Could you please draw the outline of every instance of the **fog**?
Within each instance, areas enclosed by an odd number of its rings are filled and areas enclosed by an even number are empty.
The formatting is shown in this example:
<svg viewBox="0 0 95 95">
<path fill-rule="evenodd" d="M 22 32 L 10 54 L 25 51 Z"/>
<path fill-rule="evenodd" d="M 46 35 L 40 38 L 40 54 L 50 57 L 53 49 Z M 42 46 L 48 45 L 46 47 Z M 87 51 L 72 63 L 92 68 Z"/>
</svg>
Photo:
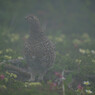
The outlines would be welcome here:
<svg viewBox="0 0 95 95">
<path fill-rule="evenodd" d="M 94 95 L 95 87 L 95 52 L 95 1 L 93 0 L 0 0 L 0 92 L 2 89 L 2 93 L 0 95 L 4 95 L 10 92 L 11 94 L 11 88 L 17 89 L 17 85 L 20 84 L 18 88 L 25 89 L 26 93 L 28 93 L 36 95 L 43 93 L 46 93 L 46 95 L 59 95 L 57 91 L 60 86 L 62 91 L 62 84 L 66 90 L 66 91 L 61 92 L 61 95 L 64 93 L 67 95 L 77 95 L 75 94 L 80 92 L 78 92 L 74 91 L 81 88 L 81 90 L 79 90 L 82 95 L 92 94 Z M 41 27 L 32 27 L 35 31 L 40 29 L 41 28 L 43 32 L 42 34 L 38 33 L 38 37 L 37 35 L 33 36 L 31 30 L 31 23 L 29 26 L 29 23 L 24 18 L 30 15 L 32 15 L 36 16 L 39 21 L 41 25 Z M 40 87 L 37 85 L 43 85 L 42 89 L 44 89 L 43 92 L 39 88 L 39 91 L 36 90 L 35 87 L 29 86 L 31 82 L 36 83 L 35 85 L 40 88 Z M 4 94 L 2 88 L 2 87 L 8 89 L 6 88 L 10 89 L 9 92 L 8 91 Z M 50 86 L 50 90 L 52 88 L 53 92 L 47 93 L 46 89 L 48 89 L 49 91 L 49 86 Z M 90 83 L 89 91 L 90 90 L 91 92 L 87 91 L 87 85 L 88 87 Z M 48 43 L 47 39 L 53 43 L 48 45 Z M 28 44 L 25 46 L 26 39 L 27 40 L 29 40 Z M 30 46 L 29 51 L 27 47 L 29 47 L 29 43 L 33 43 Z M 45 38 L 39 35 L 41 35 L 45 35 L 46 39 L 43 39 Z M 2 79 L 8 79 L 7 82 L 6 82 Z M 28 86 L 25 88 L 23 88 L 23 85 Z M 32 87 L 35 90 L 30 90 L 30 88 Z M 44 45 L 38 45 L 42 43 L 44 43 Z M 33 63 L 32 66 L 28 64 Z M 18 91 L 15 95 L 21 91 Z M 37 45 L 36 44 L 35 46 L 36 42 L 38 42 Z M 43 47 L 47 48 L 45 49 L 45 51 Z M 36 55 L 38 57 L 35 59 Z M 43 65 L 45 64 L 50 64 L 48 65 Z M 57 93 L 52 93 L 55 91 Z M 49 81 L 51 84 L 48 84 Z M 29 90 L 31 91 L 29 93 L 28 90 Z M 31 56 L 32 54 L 32 58 L 31 60 Z M 29 82 L 29 83 L 25 83 L 25 82 Z M 85 84 L 85 82 L 87 83 L 89 84 Z M 6 64 L 3 66 L 1 65 Z M 52 83 L 53 87 L 51 86 Z M 27 54 L 24 53 L 27 52 Z M 34 93 L 37 92 L 37 94 Z M 31 31 L 31 36 L 30 34 Z M 31 38 L 32 40 L 29 39 Z M 56 54 L 56 59 L 55 57 Z M 16 79 L 16 84 L 15 82 Z"/>
</svg>

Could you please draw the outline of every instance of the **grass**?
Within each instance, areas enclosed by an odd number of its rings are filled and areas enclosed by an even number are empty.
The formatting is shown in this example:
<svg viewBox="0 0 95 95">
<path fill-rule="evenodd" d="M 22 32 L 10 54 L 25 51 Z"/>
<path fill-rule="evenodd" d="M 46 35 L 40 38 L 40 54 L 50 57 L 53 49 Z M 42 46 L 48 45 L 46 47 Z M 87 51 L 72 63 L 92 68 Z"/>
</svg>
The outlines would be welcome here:
<svg viewBox="0 0 95 95">
<path fill-rule="evenodd" d="M 94 95 L 95 87 L 94 83 L 95 83 L 94 77 L 95 73 L 95 44 L 95 38 L 87 33 L 80 34 L 76 34 L 76 33 L 70 35 L 66 34 L 63 34 L 62 32 L 57 33 L 59 34 L 52 34 L 48 35 L 49 39 L 50 39 L 54 42 L 56 42 L 56 61 L 51 71 L 48 72 L 46 76 L 46 79 L 54 81 L 56 78 L 54 74 L 54 72 L 61 72 L 64 70 L 71 71 L 70 73 L 66 72 L 64 77 L 66 78 L 65 83 L 65 91 L 66 95 L 76 95 L 76 92 L 74 91 L 77 89 L 77 85 L 80 84 L 82 84 L 85 89 L 85 87 L 83 84 L 84 81 L 88 81 L 91 83 L 89 87 L 90 91 L 91 89 L 93 93 L 92 94 Z M 12 33 L 11 35 L 10 31 L 7 35 L 6 32 L 5 30 L 5 32 L 1 32 L 0 36 L 0 40 L 2 41 L 0 44 L 0 62 L 10 60 L 8 59 L 20 58 L 24 56 L 22 56 L 23 40 L 20 38 L 24 35 L 22 35 L 18 33 Z M 19 86 L 19 88 L 11 88 L 11 85 L 9 88 L 6 84 L 7 88 L 8 89 L 0 89 L 0 95 L 37 95 L 60 95 L 55 91 L 51 91 L 48 87 L 48 85 L 43 85 L 43 87 L 38 87 L 24 88 L 21 86 Z M 68 86 L 70 84 L 71 84 L 71 88 L 74 89 L 74 90 L 69 89 Z M 15 47 L 16 44 L 19 47 Z M 17 86 L 18 84 L 19 83 L 14 84 Z M 0 67 L 1 70 L 3 68 L 1 67 Z M 0 74 L 2 74 L 1 71 Z"/>
</svg>

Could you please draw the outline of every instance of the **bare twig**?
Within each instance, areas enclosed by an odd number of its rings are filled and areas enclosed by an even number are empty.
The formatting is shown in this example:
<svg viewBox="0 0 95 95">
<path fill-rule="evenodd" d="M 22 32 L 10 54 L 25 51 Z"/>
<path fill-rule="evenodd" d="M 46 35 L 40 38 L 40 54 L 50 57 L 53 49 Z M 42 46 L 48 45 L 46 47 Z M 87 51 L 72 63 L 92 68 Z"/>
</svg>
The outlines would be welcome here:
<svg viewBox="0 0 95 95">
<path fill-rule="evenodd" d="M 10 64 L 7 64 L 3 62 L 1 62 L 0 65 L 1 67 L 3 64 L 3 68 L 6 70 L 11 70 L 15 71 L 19 73 L 23 76 L 23 75 L 30 78 L 31 76 L 31 74 L 24 69 L 20 68 Z"/>
</svg>

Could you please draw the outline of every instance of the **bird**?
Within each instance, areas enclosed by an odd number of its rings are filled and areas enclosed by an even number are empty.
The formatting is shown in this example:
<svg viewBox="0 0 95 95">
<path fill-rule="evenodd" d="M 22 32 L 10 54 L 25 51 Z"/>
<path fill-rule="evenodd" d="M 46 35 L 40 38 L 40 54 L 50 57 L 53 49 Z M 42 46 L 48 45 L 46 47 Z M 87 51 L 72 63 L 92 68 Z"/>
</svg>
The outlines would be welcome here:
<svg viewBox="0 0 95 95">
<path fill-rule="evenodd" d="M 44 31 L 43 31 L 39 20 L 38 17 L 32 14 L 33 15 L 29 15 L 25 17 L 26 22 L 28 23 L 30 27 L 29 36 L 25 41 L 24 44 L 24 54 L 27 66 L 26 65 L 26 70 L 27 68 L 28 72 L 31 72 L 31 79 L 30 77 L 29 81 L 42 81 L 46 73 L 49 69 L 50 68 L 52 67 L 55 61 L 56 56 L 55 51 L 55 46 L 52 41 L 49 40 Z"/>
</svg>

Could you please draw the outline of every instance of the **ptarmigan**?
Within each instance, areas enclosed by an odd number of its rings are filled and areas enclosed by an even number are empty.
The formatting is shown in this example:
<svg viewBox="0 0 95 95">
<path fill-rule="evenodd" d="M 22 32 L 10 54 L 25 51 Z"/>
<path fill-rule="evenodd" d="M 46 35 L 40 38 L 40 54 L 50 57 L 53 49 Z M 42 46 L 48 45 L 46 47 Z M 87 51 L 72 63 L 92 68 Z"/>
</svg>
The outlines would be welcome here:
<svg viewBox="0 0 95 95">
<path fill-rule="evenodd" d="M 25 50 L 25 57 L 27 64 L 27 68 L 30 73 L 31 71 L 31 77 L 30 81 L 35 81 L 35 77 L 36 78 L 39 80 L 37 81 L 42 80 L 43 80 L 43 77 L 48 70 L 53 64 L 55 59 L 55 51 L 53 43 L 51 42 L 42 30 L 39 20 L 36 16 L 32 15 L 30 15 L 25 18 L 29 24 L 30 25 L 30 29 L 29 38 L 25 41 L 25 45 L 24 48 L 25 46 L 24 52 Z"/>
</svg>

